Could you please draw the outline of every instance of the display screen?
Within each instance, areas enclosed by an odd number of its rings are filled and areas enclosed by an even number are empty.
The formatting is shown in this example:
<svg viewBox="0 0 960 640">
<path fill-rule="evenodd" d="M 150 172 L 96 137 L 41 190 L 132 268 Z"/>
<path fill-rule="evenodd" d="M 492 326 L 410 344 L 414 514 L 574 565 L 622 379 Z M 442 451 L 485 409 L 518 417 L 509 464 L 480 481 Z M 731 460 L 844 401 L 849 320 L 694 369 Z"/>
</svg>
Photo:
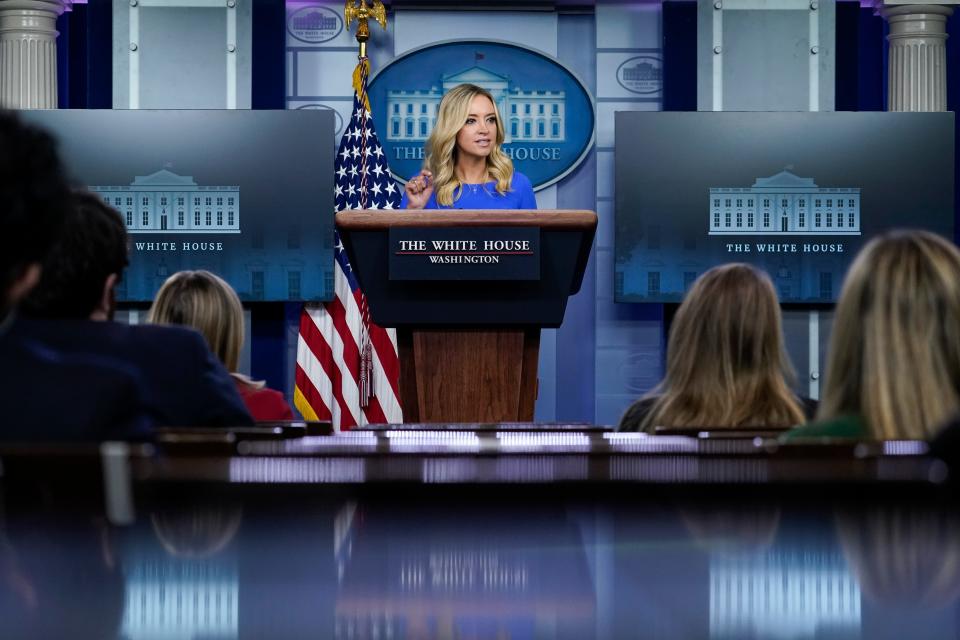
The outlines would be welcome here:
<svg viewBox="0 0 960 640">
<path fill-rule="evenodd" d="M 619 302 L 679 302 L 694 280 L 707 269 L 722 263 L 747 262 L 767 270 L 783 303 L 831 303 L 837 299 L 845 272 L 859 249 L 874 236 L 892 228 L 923 228 L 954 239 L 954 117 L 953 113 L 823 112 L 617 112 L 616 116 L 615 187 L 615 299 Z"/>
<path fill-rule="evenodd" d="M 169 275 L 185 269 L 207 269 L 225 278 L 245 301 L 323 301 L 333 296 L 333 112 L 321 110 L 275 111 L 223 110 L 52 110 L 23 112 L 24 117 L 49 130 L 58 138 L 62 155 L 73 178 L 94 191 L 121 213 L 129 232 L 130 263 L 117 290 L 120 301 L 149 301 Z"/>
</svg>

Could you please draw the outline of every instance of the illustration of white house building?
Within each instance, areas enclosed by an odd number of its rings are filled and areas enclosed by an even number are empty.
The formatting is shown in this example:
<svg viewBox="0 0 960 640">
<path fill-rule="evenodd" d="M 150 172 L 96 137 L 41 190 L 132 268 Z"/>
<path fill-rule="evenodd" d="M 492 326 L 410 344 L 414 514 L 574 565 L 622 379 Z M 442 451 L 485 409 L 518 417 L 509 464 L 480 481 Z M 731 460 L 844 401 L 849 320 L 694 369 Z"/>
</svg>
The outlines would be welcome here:
<svg viewBox="0 0 960 640">
<path fill-rule="evenodd" d="M 505 127 L 506 142 L 563 142 L 565 138 L 565 91 L 525 91 L 516 87 L 511 87 L 509 77 L 494 73 L 477 65 L 463 71 L 442 77 L 442 86 L 420 91 L 387 91 L 388 128 L 387 135 L 388 140 L 407 141 L 425 141 L 436 122 L 437 110 L 442 96 L 450 89 L 462 83 L 474 84 L 488 90 L 493 96 Z"/>
<path fill-rule="evenodd" d="M 819 188 L 812 178 L 800 177 L 785 169 L 771 177 L 758 178 L 750 188 L 710 188 L 709 235 L 860 235 L 860 188 Z"/>
<path fill-rule="evenodd" d="M 623 79 L 627 82 L 658 82 L 662 80 L 662 70 L 648 62 L 638 62 L 638 63 L 623 70 Z"/>
<path fill-rule="evenodd" d="M 89 188 L 120 212 L 130 233 L 240 233 L 239 212 L 240 191 L 238 186 L 198 186 L 191 176 L 182 176 L 164 169 L 146 176 L 137 176 L 129 186 L 93 186 Z"/>
</svg>

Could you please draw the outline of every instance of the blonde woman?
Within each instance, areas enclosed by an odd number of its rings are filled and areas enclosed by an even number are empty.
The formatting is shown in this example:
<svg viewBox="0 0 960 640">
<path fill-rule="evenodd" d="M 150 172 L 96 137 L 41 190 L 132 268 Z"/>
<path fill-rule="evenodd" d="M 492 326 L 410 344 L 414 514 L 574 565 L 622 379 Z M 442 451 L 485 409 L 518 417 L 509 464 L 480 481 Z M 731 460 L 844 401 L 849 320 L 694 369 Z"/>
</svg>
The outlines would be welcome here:
<svg viewBox="0 0 960 640">
<path fill-rule="evenodd" d="M 217 276 L 207 271 L 181 271 L 170 276 L 160 288 L 149 311 L 148 321 L 155 324 L 188 326 L 198 330 L 205 338 L 211 349 L 231 372 L 240 395 L 254 419 L 260 421 L 293 420 L 292 410 L 280 392 L 265 387 L 264 381 L 254 381 L 242 374 L 236 373 L 244 333 L 243 310 L 239 299 L 232 287 Z"/>
<path fill-rule="evenodd" d="M 466 209 L 536 209 L 536 202 L 531 183 L 525 175 L 515 171 L 511 160 L 501 148 L 505 138 L 504 128 L 492 95 L 484 89 L 470 84 L 462 84 L 450 90 L 441 100 L 435 125 L 426 143 L 427 156 L 423 170 L 407 182 L 400 208 L 423 209 L 449 208 Z"/>
<path fill-rule="evenodd" d="M 940 428 L 960 410 L 960 253 L 952 242 L 925 231 L 898 231 L 879 236 L 866 245 L 850 267 L 837 306 L 818 422 L 791 432 L 786 437 L 836 437 L 874 439 L 927 439 L 937 434 Z"/>
<path fill-rule="evenodd" d="M 787 385 L 794 375 L 783 346 L 780 306 L 771 281 L 765 273 L 747 264 L 727 264 L 710 269 L 696 280 L 677 312 L 669 336 L 665 378 L 654 391 L 631 406 L 621 420 L 620 430 L 651 431 L 656 427 L 787 428 L 806 422 L 804 406 Z"/>
</svg>

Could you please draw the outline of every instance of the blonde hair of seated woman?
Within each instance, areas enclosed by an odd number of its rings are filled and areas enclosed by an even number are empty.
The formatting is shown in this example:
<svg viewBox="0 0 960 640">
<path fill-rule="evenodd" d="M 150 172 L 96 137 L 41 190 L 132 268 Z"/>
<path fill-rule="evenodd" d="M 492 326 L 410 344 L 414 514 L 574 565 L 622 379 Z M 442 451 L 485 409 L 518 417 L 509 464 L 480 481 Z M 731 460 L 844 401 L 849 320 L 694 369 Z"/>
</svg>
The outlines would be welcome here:
<svg viewBox="0 0 960 640">
<path fill-rule="evenodd" d="M 949 241 L 928 231 L 895 231 L 873 239 L 858 255 L 848 271 L 836 309 L 818 420 L 828 420 L 847 415 L 860 416 L 875 439 L 926 439 L 936 434 L 941 425 L 960 411 L 960 251 Z"/>
<path fill-rule="evenodd" d="M 806 421 L 801 405 L 788 384 L 795 376 L 784 347 L 779 302 L 772 283 L 765 273 L 747 264 L 734 263 L 711 268 L 697 279 L 677 311 L 668 340 L 666 371 L 663 381 L 648 397 L 654 399 L 651 408 L 640 424 L 640 430 L 651 431 L 655 426 L 678 427 L 724 427 L 788 428 Z"/>
</svg>

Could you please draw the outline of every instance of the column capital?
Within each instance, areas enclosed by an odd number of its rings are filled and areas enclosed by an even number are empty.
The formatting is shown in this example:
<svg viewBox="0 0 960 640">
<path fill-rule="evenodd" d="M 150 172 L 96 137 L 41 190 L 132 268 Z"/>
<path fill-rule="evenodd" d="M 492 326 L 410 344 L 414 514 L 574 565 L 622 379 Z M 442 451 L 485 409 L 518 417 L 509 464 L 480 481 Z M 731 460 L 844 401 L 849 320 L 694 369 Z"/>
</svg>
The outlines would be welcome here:
<svg viewBox="0 0 960 640">
<path fill-rule="evenodd" d="M 68 11 L 72 10 L 74 0 L 0 0 L 0 11 L 13 10 L 39 11 L 44 12 L 53 13 L 57 16 L 61 15 L 64 11 Z"/>
</svg>

